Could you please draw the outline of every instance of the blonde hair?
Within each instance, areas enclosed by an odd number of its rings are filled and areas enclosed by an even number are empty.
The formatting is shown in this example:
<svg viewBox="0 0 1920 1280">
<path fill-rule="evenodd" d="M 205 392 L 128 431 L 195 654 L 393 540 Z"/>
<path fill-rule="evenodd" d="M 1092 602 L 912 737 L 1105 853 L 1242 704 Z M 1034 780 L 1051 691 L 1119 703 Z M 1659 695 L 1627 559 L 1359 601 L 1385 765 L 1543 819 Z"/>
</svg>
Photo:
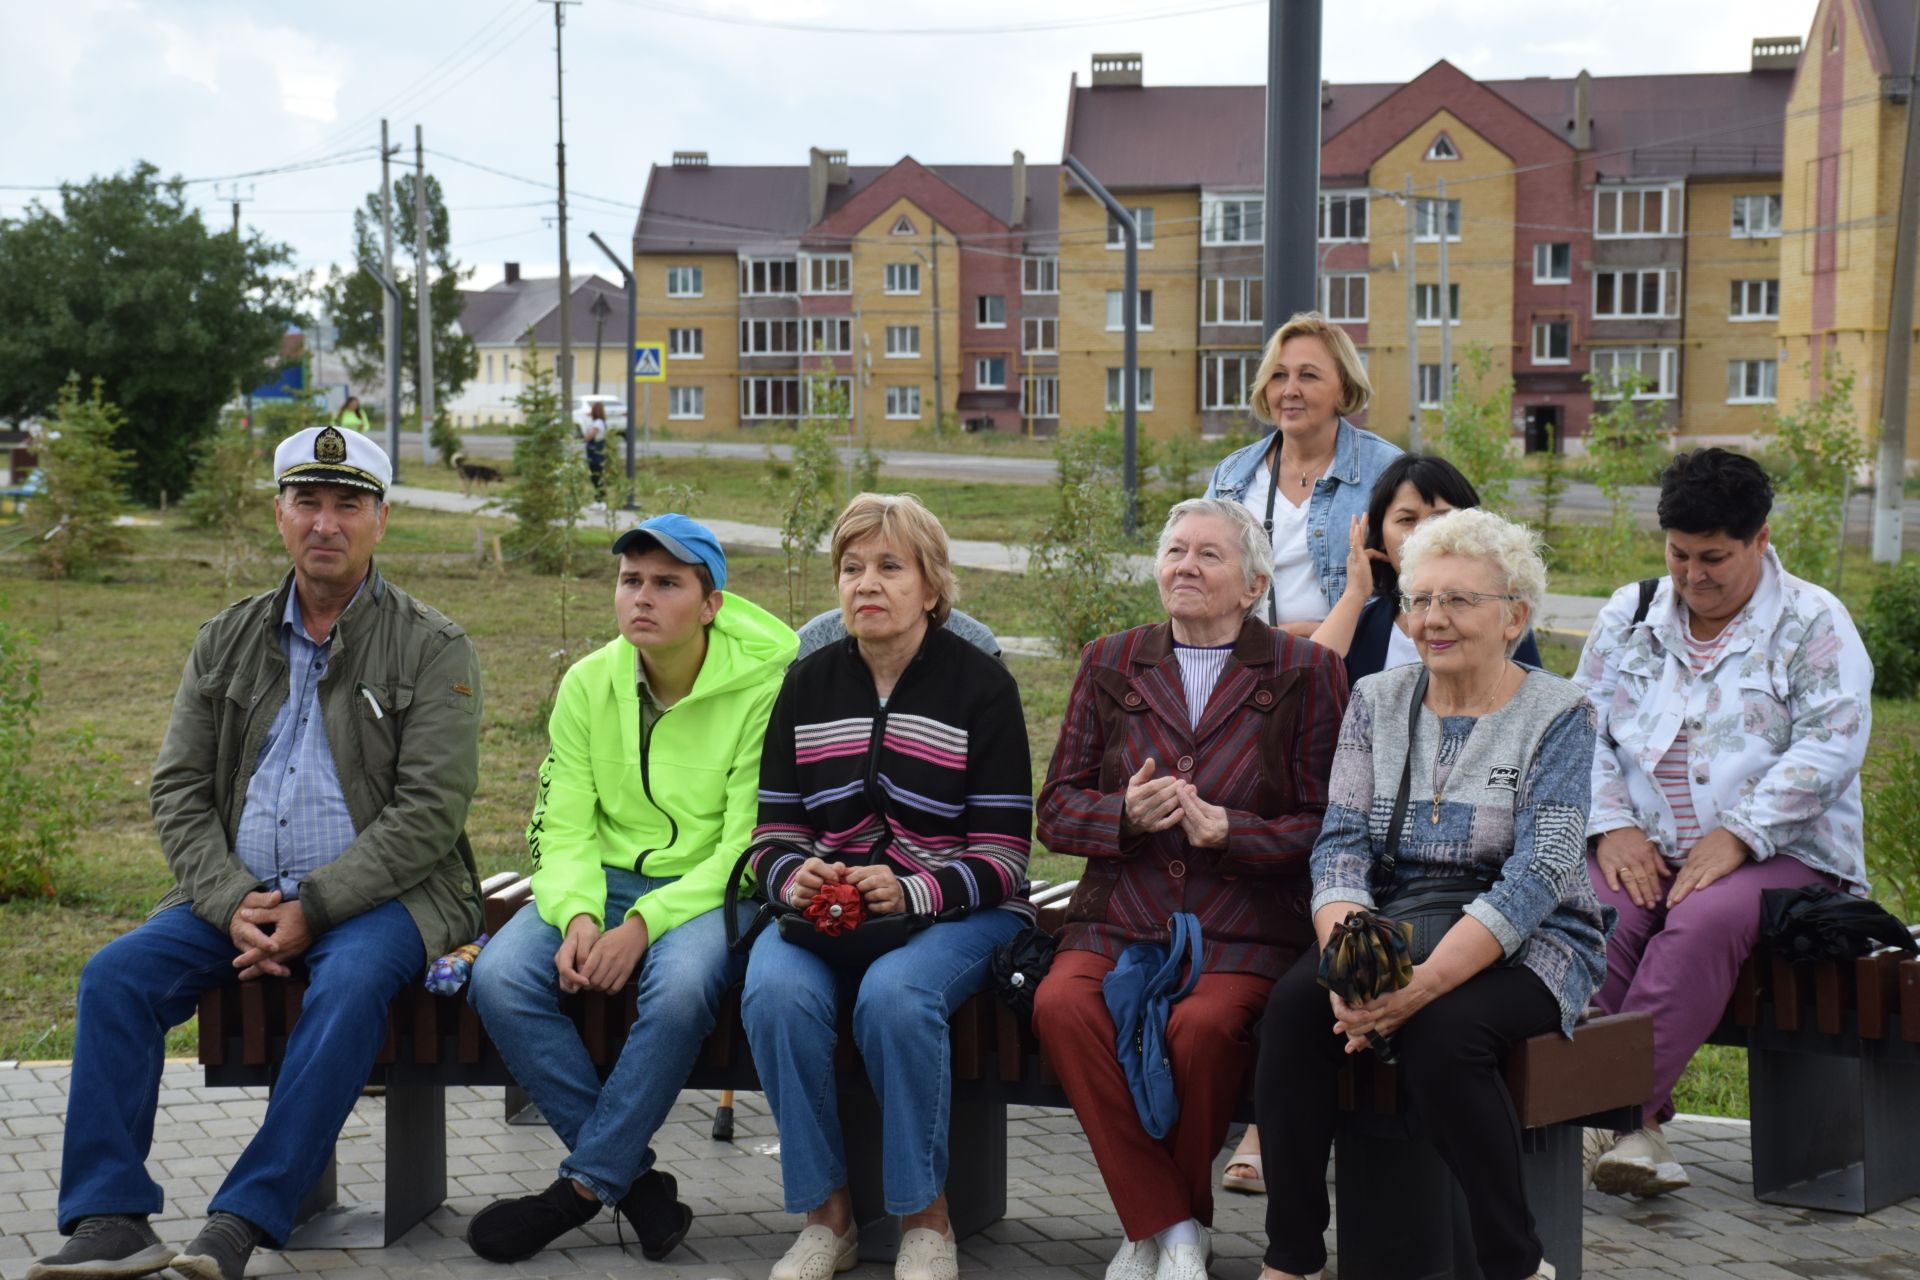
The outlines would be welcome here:
<svg viewBox="0 0 1920 1280">
<path fill-rule="evenodd" d="M 1482 508 L 1464 508 L 1442 513 L 1420 524 L 1402 544 L 1400 579 L 1403 591 L 1425 559 L 1449 555 L 1480 560 L 1493 568 L 1501 592 L 1528 606 L 1530 619 L 1538 616 L 1547 590 L 1547 573 L 1539 535 L 1529 528 Z M 1519 644 L 1517 637 L 1508 654 Z"/>
<path fill-rule="evenodd" d="M 935 596 L 930 615 L 933 626 L 943 625 L 958 596 L 958 583 L 949 563 L 948 538 L 941 523 L 916 496 L 909 494 L 879 494 L 868 492 L 855 496 L 839 516 L 831 535 L 830 554 L 836 573 L 847 546 L 874 536 L 912 556 Z"/>
<path fill-rule="evenodd" d="M 1275 425 L 1266 402 L 1266 388 L 1280 360 L 1283 344 L 1293 337 L 1315 337 L 1324 344 L 1332 357 L 1341 381 L 1341 393 L 1335 409 L 1343 417 L 1359 413 L 1367 407 L 1372 395 L 1371 384 L 1356 347 L 1346 332 L 1316 310 L 1295 314 L 1273 334 L 1265 349 L 1249 390 L 1249 409 L 1257 420 L 1269 426 Z"/>
</svg>

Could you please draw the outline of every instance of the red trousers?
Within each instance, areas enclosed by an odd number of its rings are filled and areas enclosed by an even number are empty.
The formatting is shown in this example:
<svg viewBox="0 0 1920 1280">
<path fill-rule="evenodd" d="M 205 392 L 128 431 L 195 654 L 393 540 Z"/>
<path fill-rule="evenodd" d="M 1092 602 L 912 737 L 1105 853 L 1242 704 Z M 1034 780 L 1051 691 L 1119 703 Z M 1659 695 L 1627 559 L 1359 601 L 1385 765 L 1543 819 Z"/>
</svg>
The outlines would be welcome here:
<svg viewBox="0 0 1920 1280">
<path fill-rule="evenodd" d="M 1034 1027 L 1049 1063 L 1057 1073 L 1082 1125 L 1128 1240 L 1140 1241 L 1191 1217 L 1211 1226 L 1213 1215 L 1213 1167 L 1256 1050 L 1251 1028 L 1265 1007 L 1273 981 L 1252 974 L 1214 973 L 1202 975 L 1194 991 L 1171 1007 L 1167 1037 L 1180 1110 L 1177 1122 L 1163 1140 L 1145 1133 L 1115 1053 L 1115 1032 L 1100 986 L 1114 962 L 1088 951 L 1059 951 L 1036 997 Z"/>
</svg>

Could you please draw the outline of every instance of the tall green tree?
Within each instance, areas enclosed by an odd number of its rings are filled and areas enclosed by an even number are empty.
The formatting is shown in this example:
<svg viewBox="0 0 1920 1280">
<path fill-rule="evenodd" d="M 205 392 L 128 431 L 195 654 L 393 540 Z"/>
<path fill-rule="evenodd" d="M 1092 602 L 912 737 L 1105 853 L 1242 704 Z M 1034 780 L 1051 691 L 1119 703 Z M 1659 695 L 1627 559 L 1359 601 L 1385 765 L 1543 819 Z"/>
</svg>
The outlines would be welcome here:
<svg viewBox="0 0 1920 1280">
<path fill-rule="evenodd" d="M 0 418 L 25 419 L 51 411 L 71 373 L 102 382 L 106 397 L 123 411 L 113 442 L 134 457 L 128 485 L 140 500 L 184 492 L 193 469 L 195 444 L 214 429 L 221 409 L 238 391 L 264 382 L 279 364 L 282 337 L 298 319 L 302 288 L 289 272 L 292 250 L 257 235 L 210 229 L 188 202 L 180 179 L 162 180 L 156 167 L 143 161 L 125 173 L 62 186 L 58 209 L 36 202 L 19 218 L 0 218 Z"/>
<path fill-rule="evenodd" d="M 353 214 L 354 267 L 349 271 L 334 267 L 325 290 L 330 313 L 339 330 L 340 347 L 353 377 L 359 381 L 379 376 L 384 366 L 383 310 L 385 295 L 378 281 L 357 264 L 382 260 L 380 200 L 376 189 Z M 458 330 L 462 285 L 474 272 L 456 261 L 450 253 L 450 221 L 437 177 L 427 173 L 424 192 L 431 279 L 429 294 L 436 404 L 442 404 L 462 390 L 478 373 L 479 357 L 473 340 Z M 393 218 L 395 247 L 394 272 L 401 297 L 399 353 L 403 382 L 419 400 L 420 381 L 415 254 L 414 176 L 406 173 L 395 181 Z"/>
</svg>

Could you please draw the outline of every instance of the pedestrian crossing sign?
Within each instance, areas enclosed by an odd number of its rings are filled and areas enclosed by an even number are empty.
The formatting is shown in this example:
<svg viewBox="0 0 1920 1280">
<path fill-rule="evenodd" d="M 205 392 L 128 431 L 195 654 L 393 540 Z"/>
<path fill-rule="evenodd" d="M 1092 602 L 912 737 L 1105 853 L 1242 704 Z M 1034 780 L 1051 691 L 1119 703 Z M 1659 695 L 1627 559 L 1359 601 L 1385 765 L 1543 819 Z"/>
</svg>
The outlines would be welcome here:
<svg viewBox="0 0 1920 1280">
<path fill-rule="evenodd" d="M 633 355 L 633 379 L 638 382 L 661 382 L 666 380 L 665 368 L 666 358 L 663 343 L 635 343 Z"/>
</svg>

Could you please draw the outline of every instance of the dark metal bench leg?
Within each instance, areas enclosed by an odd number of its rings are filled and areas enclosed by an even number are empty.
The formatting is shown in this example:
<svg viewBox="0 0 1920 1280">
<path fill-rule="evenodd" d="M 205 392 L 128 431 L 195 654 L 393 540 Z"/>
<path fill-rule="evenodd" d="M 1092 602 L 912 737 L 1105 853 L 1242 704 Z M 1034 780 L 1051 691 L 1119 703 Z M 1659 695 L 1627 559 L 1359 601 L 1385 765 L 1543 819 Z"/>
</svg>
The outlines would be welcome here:
<svg viewBox="0 0 1920 1280">
<path fill-rule="evenodd" d="M 1583 1272 L 1582 1129 L 1576 1125 L 1558 1125 L 1522 1131 L 1522 1174 L 1526 1198 L 1543 1251 L 1544 1260 L 1554 1266 L 1559 1280 L 1580 1280 Z"/>
<path fill-rule="evenodd" d="M 1891 1060 L 1879 1045 L 1856 1056 L 1793 1050 L 1786 1038 L 1769 1045 L 1770 1036 L 1758 1032 L 1749 1053 L 1754 1192 L 1757 1199 L 1770 1203 L 1859 1214 L 1872 1212 L 1920 1192 L 1920 1150 L 1911 1137 L 1920 1130 L 1920 1061 Z"/>
<path fill-rule="evenodd" d="M 963 1092 L 954 1098 L 950 1117 L 947 1191 L 952 1228 L 957 1239 L 964 1239 L 1005 1216 L 1007 1190 L 1007 1114 L 1005 1102 L 970 1099 Z M 875 1097 L 863 1073 L 842 1078 L 839 1100 L 854 1218 L 860 1229 L 861 1261 L 891 1263 L 899 1250 L 900 1220 L 886 1211 L 883 1186 L 882 1117 Z"/>
<path fill-rule="evenodd" d="M 516 1084 L 508 1084 L 504 1091 L 504 1119 L 509 1125 L 532 1126 L 542 1126 L 546 1124 L 544 1115 L 528 1093 Z"/>
<path fill-rule="evenodd" d="M 290 1236 L 287 1249 L 376 1249 L 395 1243 L 444 1202 L 446 1189 L 445 1086 L 431 1081 L 431 1071 L 394 1066 L 390 1071 L 385 1097 L 385 1182 L 382 1202 L 331 1204 L 304 1222 Z M 330 1201 L 335 1172 L 332 1163 L 323 1177 Z"/>
<path fill-rule="evenodd" d="M 1335 1184 L 1338 1273 L 1342 1280 L 1480 1280 L 1464 1203 L 1452 1174 L 1430 1144 L 1422 1138 L 1387 1136 L 1351 1131 L 1344 1124 L 1335 1143 Z"/>
</svg>

